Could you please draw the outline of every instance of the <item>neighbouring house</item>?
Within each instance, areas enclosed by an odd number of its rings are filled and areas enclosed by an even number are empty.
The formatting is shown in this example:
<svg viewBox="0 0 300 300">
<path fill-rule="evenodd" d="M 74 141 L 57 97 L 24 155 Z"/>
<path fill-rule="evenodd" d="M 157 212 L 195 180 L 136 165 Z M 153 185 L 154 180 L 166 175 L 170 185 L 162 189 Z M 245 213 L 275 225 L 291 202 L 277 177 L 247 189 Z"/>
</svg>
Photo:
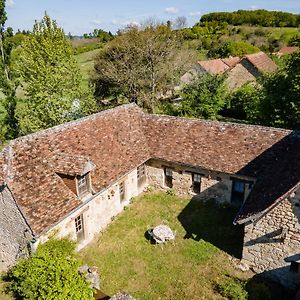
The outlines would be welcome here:
<svg viewBox="0 0 300 300">
<path fill-rule="evenodd" d="M 229 90 L 234 90 L 249 82 L 255 82 L 258 76 L 262 74 L 276 71 L 277 65 L 263 52 L 259 52 L 252 54 L 246 55 L 242 58 L 237 57 L 233 57 L 222 59 L 216 59 L 210 60 L 200 61 L 196 64 L 194 68 L 190 70 L 181 77 L 182 84 L 189 84 L 198 77 L 204 74 L 217 75 L 224 74 L 228 75 L 225 82 Z"/>
<path fill-rule="evenodd" d="M 227 73 L 228 76 L 226 80 L 226 83 L 229 89 L 230 90 L 234 90 L 242 86 L 247 83 L 256 81 L 257 77 L 265 73 L 271 73 L 277 71 L 277 66 L 272 59 L 267 56 L 264 52 L 259 52 L 253 54 L 245 55 L 240 61 L 237 65 L 230 69 Z"/>
<path fill-rule="evenodd" d="M 68 236 L 78 241 L 78 250 L 93 240 L 94 236 L 104 229 L 118 213 L 149 185 L 161 188 L 173 188 L 179 193 L 192 195 L 202 201 L 213 198 L 216 202 L 232 204 L 240 208 L 234 223 L 245 228 L 243 252 L 243 261 L 250 265 L 255 271 L 269 273 L 287 286 L 292 286 L 300 281 L 300 262 L 298 256 L 300 252 L 300 134 L 292 131 L 258 126 L 171 117 L 147 114 L 132 103 L 95 114 L 79 120 L 61 125 L 13 140 L 5 148 L 0 156 L 0 229 L 1 239 L 0 248 L 1 270 L 7 269 L 23 254 L 25 246 L 28 242 L 33 250 L 40 242 L 46 241 L 51 235 Z"/>
<path fill-rule="evenodd" d="M 223 74 L 232 68 L 237 64 L 239 63 L 240 59 L 239 57 L 228 57 L 230 58 L 220 59 L 214 59 L 210 60 L 198 61 L 193 68 L 184 74 L 181 78 L 181 82 L 184 84 L 189 84 L 196 78 L 200 75 L 204 74 L 217 75 Z"/>
<path fill-rule="evenodd" d="M 273 54 L 279 57 L 285 56 L 286 55 L 291 54 L 299 50 L 299 47 L 297 46 L 285 46 L 287 47 L 282 47 L 278 52 L 274 53 Z"/>
</svg>

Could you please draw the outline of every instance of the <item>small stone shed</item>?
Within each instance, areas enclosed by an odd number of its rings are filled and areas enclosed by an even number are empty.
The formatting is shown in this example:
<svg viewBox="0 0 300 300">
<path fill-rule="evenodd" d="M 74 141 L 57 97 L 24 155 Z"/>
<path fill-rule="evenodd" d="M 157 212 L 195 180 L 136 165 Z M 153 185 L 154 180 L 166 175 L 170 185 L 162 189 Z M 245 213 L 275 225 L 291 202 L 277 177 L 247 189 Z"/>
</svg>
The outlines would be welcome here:
<svg viewBox="0 0 300 300">
<path fill-rule="evenodd" d="M 1 270 L 5 270 L 20 257 L 26 255 L 27 244 L 34 251 L 38 243 L 46 241 L 50 235 L 67 236 L 78 241 L 78 250 L 93 240 L 94 236 L 106 227 L 116 215 L 149 185 L 167 189 L 174 188 L 179 192 L 192 195 L 202 199 L 214 198 L 218 202 L 227 202 L 239 207 L 239 212 L 233 221 L 238 226 L 245 226 L 243 260 L 259 272 L 267 273 L 290 286 L 299 281 L 300 228 L 299 224 L 300 198 L 300 133 L 286 130 L 256 126 L 153 115 L 145 113 L 134 104 L 128 104 L 81 119 L 45 130 L 11 141 L 0 154 L 0 247 Z"/>
</svg>

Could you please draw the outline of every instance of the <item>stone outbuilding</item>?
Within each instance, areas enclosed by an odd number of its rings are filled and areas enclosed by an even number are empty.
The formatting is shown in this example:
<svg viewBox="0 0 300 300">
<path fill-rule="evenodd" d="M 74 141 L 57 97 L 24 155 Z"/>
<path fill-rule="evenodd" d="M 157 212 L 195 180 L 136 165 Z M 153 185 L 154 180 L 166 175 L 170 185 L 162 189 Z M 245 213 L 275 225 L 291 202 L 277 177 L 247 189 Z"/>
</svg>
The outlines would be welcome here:
<svg viewBox="0 0 300 300">
<path fill-rule="evenodd" d="M 259 53 L 250 54 L 246 55 L 241 58 L 237 57 L 232 57 L 221 59 L 215 59 L 200 61 L 190 70 L 181 77 L 181 81 L 182 85 L 191 84 L 195 79 L 204 74 L 209 74 L 215 76 L 225 74 L 227 77 L 225 81 L 227 86 L 230 91 L 237 89 L 245 84 L 252 82 L 256 82 L 257 78 L 261 75 L 265 73 L 271 73 L 277 71 L 277 66 L 272 59 L 267 56 L 264 52 L 257 52 Z"/>
<path fill-rule="evenodd" d="M 193 195 L 201 201 L 213 198 L 216 202 L 232 204 L 240 208 L 234 222 L 238 226 L 245 226 L 243 260 L 257 272 L 270 274 L 285 284 L 291 286 L 299 281 L 300 228 L 299 224 L 300 208 L 300 136 L 298 132 L 258 126 L 153 115 L 145 113 L 134 104 L 129 104 L 95 114 L 91 116 L 22 137 L 10 142 L 0 154 L 0 239 L 1 269 L 5 270 L 23 256 L 28 245 L 34 251 L 38 244 L 45 241 L 54 233 L 61 238 L 67 236 L 77 241 L 79 250 L 93 240 L 94 236 L 106 227 L 116 215 L 149 185 L 167 189 L 172 188 L 183 194 Z"/>
</svg>

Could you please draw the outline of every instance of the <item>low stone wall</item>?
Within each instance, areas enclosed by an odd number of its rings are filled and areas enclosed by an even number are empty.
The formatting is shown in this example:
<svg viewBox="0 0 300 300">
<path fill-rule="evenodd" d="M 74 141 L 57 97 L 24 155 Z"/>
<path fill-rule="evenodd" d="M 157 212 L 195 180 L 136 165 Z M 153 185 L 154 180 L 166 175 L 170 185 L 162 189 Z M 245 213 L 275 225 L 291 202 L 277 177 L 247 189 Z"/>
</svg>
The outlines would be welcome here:
<svg viewBox="0 0 300 300">
<path fill-rule="evenodd" d="M 300 259 L 300 218 L 300 190 L 298 190 L 292 198 L 288 198 L 284 200 L 264 216 L 257 221 L 249 224 L 245 226 L 245 232 L 243 252 L 243 260 L 258 273 L 263 273 L 279 281 L 285 286 L 292 289 L 297 287 L 300 282 L 300 275 L 295 273 L 290 272 L 290 261 Z"/>
<path fill-rule="evenodd" d="M 24 219 L 15 202 L 10 192 L 7 187 L 0 187 L 0 238 L 1 236 L 0 245 L 0 272 L 5 271 L 10 267 L 14 265 L 19 258 L 28 256 L 28 243 L 32 237 L 31 231 Z"/>
</svg>

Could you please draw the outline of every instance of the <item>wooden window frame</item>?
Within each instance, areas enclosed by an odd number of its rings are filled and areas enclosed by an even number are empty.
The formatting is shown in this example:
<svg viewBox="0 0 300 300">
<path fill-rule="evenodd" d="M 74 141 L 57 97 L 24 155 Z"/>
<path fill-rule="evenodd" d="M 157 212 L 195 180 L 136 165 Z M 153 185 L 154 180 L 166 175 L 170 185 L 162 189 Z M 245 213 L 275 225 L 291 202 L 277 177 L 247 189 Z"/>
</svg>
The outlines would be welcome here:
<svg viewBox="0 0 300 300">
<path fill-rule="evenodd" d="M 80 197 L 84 197 L 86 195 L 90 193 L 90 182 L 89 173 L 84 175 L 79 175 L 76 177 L 77 185 L 78 196 Z"/>
<path fill-rule="evenodd" d="M 231 199 L 231 203 L 234 205 L 241 205 L 244 203 L 245 199 L 246 186 L 246 182 L 242 180 L 237 179 L 233 179 L 235 180 L 232 180 L 232 186 Z M 243 184 L 243 191 L 239 191 L 236 187 L 237 184 Z"/>
<path fill-rule="evenodd" d="M 145 183 L 146 179 L 146 169 L 145 164 L 143 164 L 137 167 L 137 180 L 138 186 L 140 186 Z"/>
<path fill-rule="evenodd" d="M 121 203 L 125 201 L 126 199 L 126 186 L 125 181 L 121 182 L 119 184 L 119 191 L 120 201 Z"/>
<path fill-rule="evenodd" d="M 75 229 L 77 240 L 80 241 L 84 240 L 85 238 L 84 221 L 83 214 L 81 214 L 77 216 L 74 221 L 75 221 Z"/>
</svg>

